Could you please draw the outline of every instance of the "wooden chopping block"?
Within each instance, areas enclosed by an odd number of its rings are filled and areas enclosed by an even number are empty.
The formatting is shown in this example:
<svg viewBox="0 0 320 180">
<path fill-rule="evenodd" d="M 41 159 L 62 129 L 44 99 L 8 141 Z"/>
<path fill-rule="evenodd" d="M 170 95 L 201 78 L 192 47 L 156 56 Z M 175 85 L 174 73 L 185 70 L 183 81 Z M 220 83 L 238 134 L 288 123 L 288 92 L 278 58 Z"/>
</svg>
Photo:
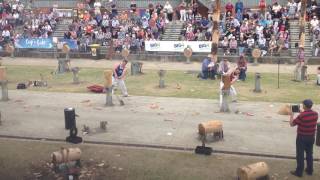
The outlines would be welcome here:
<svg viewBox="0 0 320 180">
<path fill-rule="evenodd" d="M 255 180 L 258 178 L 260 178 L 268 175 L 269 171 L 269 169 L 268 165 L 264 162 L 260 162 L 256 163 L 245 166 L 238 168 L 237 173 L 239 180 Z"/>
<path fill-rule="evenodd" d="M 104 72 L 105 84 L 104 84 L 106 88 L 110 88 L 112 85 L 112 79 L 113 71 L 111 70 L 105 70 Z"/>
<path fill-rule="evenodd" d="M 61 148 L 61 150 L 59 151 L 53 152 L 51 155 L 52 163 L 56 164 L 65 163 L 71 161 L 75 161 L 80 160 L 82 151 L 78 148 Z"/>
<path fill-rule="evenodd" d="M 217 120 L 211 120 L 213 121 L 204 122 L 199 124 L 198 127 L 198 131 L 200 135 L 204 136 L 209 133 L 221 132 L 222 130 L 222 122 Z"/>
<path fill-rule="evenodd" d="M 4 66 L 0 66 L 0 81 L 2 81 L 7 80 L 6 75 L 6 67 Z"/>
<path fill-rule="evenodd" d="M 289 115 L 291 112 L 291 106 L 288 104 L 287 104 L 283 106 L 279 109 L 278 114 L 283 115 Z"/>
<path fill-rule="evenodd" d="M 231 84 L 230 75 L 226 74 L 222 76 L 222 78 L 223 84 L 224 84 L 222 89 L 225 90 L 229 90 L 231 88 Z"/>
</svg>

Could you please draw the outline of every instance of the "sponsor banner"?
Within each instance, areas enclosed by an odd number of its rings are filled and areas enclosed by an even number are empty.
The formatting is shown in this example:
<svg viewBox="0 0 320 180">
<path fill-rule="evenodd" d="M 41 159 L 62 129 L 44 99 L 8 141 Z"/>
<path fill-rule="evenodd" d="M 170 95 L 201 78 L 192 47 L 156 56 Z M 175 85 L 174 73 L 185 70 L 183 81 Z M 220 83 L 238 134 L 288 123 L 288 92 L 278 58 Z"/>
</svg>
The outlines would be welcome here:
<svg viewBox="0 0 320 180">
<path fill-rule="evenodd" d="M 49 49 L 53 48 L 53 42 L 52 38 L 24 38 L 20 39 L 16 39 L 15 42 L 15 47 L 18 48 L 38 49 Z"/>
<path fill-rule="evenodd" d="M 183 52 L 185 48 L 189 46 L 192 50 L 194 52 L 203 52 L 210 53 L 211 51 L 211 41 L 146 41 L 145 44 L 145 50 L 148 51 L 157 51 L 176 52 Z"/>
<path fill-rule="evenodd" d="M 59 44 L 61 44 L 57 46 L 60 47 L 61 46 L 62 48 L 63 44 L 67 43 L 66 44 L 70 47 L 70 49 L 74 50 L 78 49 L 78 45 L 76 40 L 68 39 L 59 39 Z"/>
</svg>

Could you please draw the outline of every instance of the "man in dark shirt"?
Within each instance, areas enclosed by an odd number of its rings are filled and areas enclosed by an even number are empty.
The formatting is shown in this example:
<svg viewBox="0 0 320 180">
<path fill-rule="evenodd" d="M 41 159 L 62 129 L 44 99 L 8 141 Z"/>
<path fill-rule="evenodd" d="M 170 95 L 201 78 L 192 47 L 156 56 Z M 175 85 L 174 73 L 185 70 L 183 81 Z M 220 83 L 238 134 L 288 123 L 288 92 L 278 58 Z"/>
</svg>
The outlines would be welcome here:
<svg viewBox="0 0 320 180">
<path fill-rule="evenodd" d="M 291 171 L 290 173 L 295 176 L 302 177 L 303 173 L 304 165 L 304 150 L 306 153 L 307 167 L 305 170 L 308 175 L 312 175 L 313 171 L 313 145 L 315 141 L 315 134 L 318 117 L 318 113 L 314 111 L 311 109 L 313 104 L 313 102 L 309 99 L 307 99 L 302 102 L 304 111 L 299 114 L 294 120 L 292 112 L 290 115 L 290 123 L 291 127 L 298 125 L 297 131 L 296 144 L 296 155 L 297 167 L 295 171 Z"/>
</svg>

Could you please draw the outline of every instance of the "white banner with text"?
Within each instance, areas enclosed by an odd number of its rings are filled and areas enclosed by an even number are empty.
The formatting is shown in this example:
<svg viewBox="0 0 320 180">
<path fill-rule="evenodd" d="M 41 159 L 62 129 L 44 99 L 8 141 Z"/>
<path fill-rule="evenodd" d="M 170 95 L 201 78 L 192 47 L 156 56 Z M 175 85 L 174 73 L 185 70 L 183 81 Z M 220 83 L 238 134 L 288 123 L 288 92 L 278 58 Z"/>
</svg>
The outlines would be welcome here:
<svg viewBox="0 0 320 180">
<path fill-rule="evenodd" d="M 188 45 L 192 50 L 194 52 L 201 52 L 210 53 L 211 51 L 211 46 L 212 42 L 210 41 L 146 41 L 145 44 L 145 50 L 148 51 L 154 51 L 173 52 L 183 52 L 186 47 L 187 49 Z"/>
</svg>

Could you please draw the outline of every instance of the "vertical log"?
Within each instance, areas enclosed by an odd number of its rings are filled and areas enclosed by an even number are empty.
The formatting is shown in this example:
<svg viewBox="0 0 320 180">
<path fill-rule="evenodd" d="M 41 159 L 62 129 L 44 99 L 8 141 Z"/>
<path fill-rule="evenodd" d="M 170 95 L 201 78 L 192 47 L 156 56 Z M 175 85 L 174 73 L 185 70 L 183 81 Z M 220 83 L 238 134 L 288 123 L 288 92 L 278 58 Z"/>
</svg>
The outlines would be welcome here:
<svg viewBox="0 0 320 180">
<path fill-rule="evenodd" d="M 213 23 L 212 36 L 212 48 L 211 52 L 214 57 L 216 55 L 218 51 L 217 49 L 219 42 L 219 24 L 220 20 L 221 6 L 221 2 L 220 0 L 216 0 L 216 5 L 214 9 L 213 10 L 212 19 Z"/>
<path fill-rule="evenodd" d="M 306 18 L 306 1 L 308 0 L 302 0 L 301 3 L 301 12 L 299 21 L 300 31 L 300 39 L 299 43 L 300 43 L 299 45 L 304 48 L 305 42 L 305 34 Z"/>
</svg>

